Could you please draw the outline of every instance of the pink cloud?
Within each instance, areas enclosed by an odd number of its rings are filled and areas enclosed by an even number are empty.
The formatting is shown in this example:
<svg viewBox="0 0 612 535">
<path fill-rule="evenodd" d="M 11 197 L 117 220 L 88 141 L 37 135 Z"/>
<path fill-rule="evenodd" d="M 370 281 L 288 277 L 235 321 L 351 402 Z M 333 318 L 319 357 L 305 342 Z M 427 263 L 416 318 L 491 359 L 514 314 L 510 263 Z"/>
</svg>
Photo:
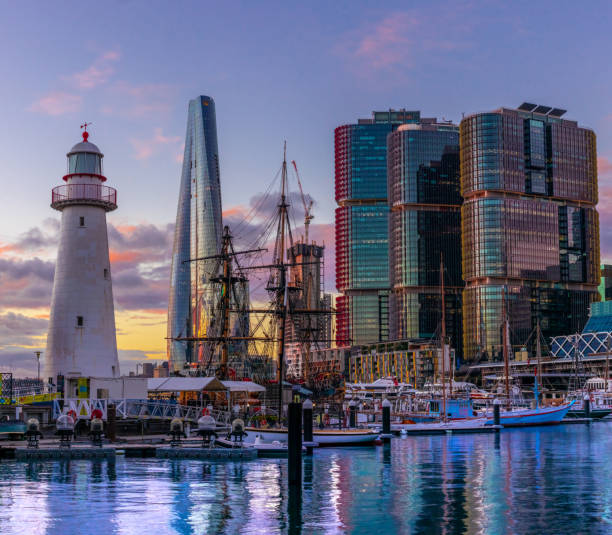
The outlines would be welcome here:
<svg viewBox="0 0 612 535">
<path fill-rule="evenodd" d="M 411 41 L 408 37 L 417 28 L 419 23 L 416 18 L 406 13 L 399 13 L 385 18 L 376 25 L 370 33 L 361 39 L 353 53 L 354 57 L 363 60 L 371 66 L 376 68 L 385 67 L 399 63 L 405 63 L 409 61 L 411 46 Z"/>
<path fill-rule="evenodd" d="M 111 97 L 115 97 L 112 103 L 106 106 L 102 109 L 103 113 L 110 114 L 115 114 L 128 115 L 136 117 L 145 116 L 153 114 L 166 113 L 172 109 L 172 105 L 176 90 L 174 86 L 166 84 L 145 84 L 137 85 L 131 84 L 125 81 L 118 81 L 109 87 L 109 93 Z"/>
<path fill-rule="evenodd" d="M 28 109 L 29 111 L 46 114 L 46 115 L 57 116 L 78 111 L 81 107 L 82 103 L 82 97 L 79 95 L 60 91 L 56 92 L 53 92 L 41 98 L 32 104 Z"/>
<path fill-rule="evenodd" d="M 602 156 L 597 158 L 598 171 L 600 178 L 602 175 L 607 178 L 612 178 L 612 163 L 609 158 Z"/>
<path fill-rule="evenodd" d="M 112 63 L 118 61 L 120 57 L 119 51 L 107 51 L 96 58 L 92 65 L 83 71 L 70 75 L 67 79 L 81 89 L 92 89 L 98 86 L 105 84 L 110 78 L 115 71 Z"/>
<path fill-rule="evenodd" d="M 144 160 L 149 158 L 161 147 L 168 145 L 173 145 L 181 141 L 180 136 L 165 136 L 163 133 L 161 128 L 157 128 L 154 130 L 154 134 L 151 138 L 143 139 L 131 138 L 130 141 L 135 151 L 134 157 L 140 160 Z"/>
<path fill-rule="evenodd" d="M 385 71 L 387 78 L 404 78 L 408 69 L 413 67 L 418 60 L 435 61 L 437 56 L 449 54 L 453 51 L 469 46 L 466 37 L 474 31 L 474 25 L 468 12 L 472 9 L 469 3 L 453 3 L 434 16 L 425 15 L 416 10 L 402 11 L 391 13 L 372 23 L 350 31 L 341 36 L 333 51 L 346 63 L 347 67 L 361 77 L 367 77 Z M 440 33 L 440 28 L 444 28 L 444 34 Z"/>
</svg>

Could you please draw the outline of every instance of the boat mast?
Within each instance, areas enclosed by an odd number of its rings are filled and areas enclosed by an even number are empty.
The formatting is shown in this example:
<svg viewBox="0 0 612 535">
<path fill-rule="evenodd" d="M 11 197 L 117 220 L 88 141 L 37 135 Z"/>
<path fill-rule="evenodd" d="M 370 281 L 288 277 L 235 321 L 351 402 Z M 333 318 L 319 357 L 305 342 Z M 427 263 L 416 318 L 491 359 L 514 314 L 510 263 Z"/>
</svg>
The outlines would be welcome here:
<svg viewBox="0 0 612 535">
<path fill-rule="evenodd" d="M 441 297 L 441 340 L 442 374 L 443 405 L 443 420 L 445 423 L 447 418 L 446 399 L 446 337 L 445 314 L 445 302 L 444 279 L 444 272 L 443 257 L 441 252 L 440 257 L 440 275 Z"/>
<path fill-rule="evenodd" d="M 231 237 L 228 226 L 224 226 L 224 230 L 222 250 L 221 254 L 223 261 L 223 275 L 221 280 L 222 286 L 222 308 L 223 312 L 222 321 L 222 339 L 220 374 L 222 380 L 227 378 L 229 354 L 229 340 L 230 316 L 229 318 L 231 304 L 230 300 L 232 276 L 232 260 L 229 255 L 231 242 Z"/>
<path fill-rule="evenodd" d="M 609 387 L 609 367 L 610 345 L 610 335 L 609 333 L 606 339 L 606 355 L 605 376 L 605 387 L 604 391 L 608 393 Z"/>
<path fill-rule="evenodd" d="M 541 335 L 539 318 L 538 317 L 536 327 L 536 346 L 537 368 L 537 373 L 538 377 L 537 380 L 539 383 L 540 391 L 543 387 L 542 374 L 541 351 Z"/>
<path fill-rule="evenodd" d="M 275 305 L 278 324 L 277 376 L 279 401 L 278 403 L 279 411 L 279 425 L 282 417 L 283 402 L 282 397 L 283 393 L 285 336 L 287 308 L 286 303 L 286 274 L 285 251 L 285 226 L 288 225 L 286 195 L 287 170 L 286 153 L 286 141 L 284 145 L 281 179 L 281 199 L 278 206 L 279 210 L 279 222 L 276 249 L 277 256 L 274 260 L 278 270 L 278 283 L 276 289 L 276 301 Z"/>
<path fill-rule="evenodd" d="M 508 408 L 510 405 L 509 373 L 509 363 L 508 340 L 508 320 L 506 306 L 506 293 L 507 287 L 504 287 L 502 298 L 503 320 L 503 354 L 504 360 L 505 382 L 506 403 Z"/>
</svg>

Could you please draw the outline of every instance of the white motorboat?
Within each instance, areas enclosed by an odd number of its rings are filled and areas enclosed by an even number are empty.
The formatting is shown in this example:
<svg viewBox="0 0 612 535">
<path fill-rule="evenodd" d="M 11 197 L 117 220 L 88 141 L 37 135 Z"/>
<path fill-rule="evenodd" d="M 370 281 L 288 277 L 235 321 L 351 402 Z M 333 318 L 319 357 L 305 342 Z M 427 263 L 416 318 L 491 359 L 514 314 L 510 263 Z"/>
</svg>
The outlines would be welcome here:
<svg viewBox="0 0 612 535">
<path fill-rule="evenodd" d="M 318 443 L 320 447 L 355 446 L 360 445 L 373 445 L 378 438 L 378 433 L 369 429 L 344 429 L 340 430 L 324 429 L 317 429 L 313 431 L 313 440 Z M 244 441 L 250 444 L 255 442 L 257 434 L 265 442 L 271 442 L 278 441 L 285 444 L 287 441 L 288 430 L 284 428 L 275 429 L 269 428 L 264 429 L 260 428 L 248 427 L 246 430 L 248 434 Z"/>
</svg>

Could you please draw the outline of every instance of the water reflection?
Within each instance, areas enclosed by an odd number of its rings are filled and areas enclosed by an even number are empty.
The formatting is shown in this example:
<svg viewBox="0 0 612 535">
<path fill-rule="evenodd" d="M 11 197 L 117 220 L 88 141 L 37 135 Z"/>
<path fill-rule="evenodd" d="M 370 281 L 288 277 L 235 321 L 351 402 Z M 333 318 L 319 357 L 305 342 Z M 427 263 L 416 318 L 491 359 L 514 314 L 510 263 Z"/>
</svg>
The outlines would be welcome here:
<svg viewBox="0 0 612 535">
<path fill-rule="evenodd" d="M 288 492 L 286 460 L 266 459 L 245 463 L 122 459 L 116 463 L 80 461 L 19 463 L 4 461 L 0 463 L 0 533 L 69 534 L 76 533 L 137 534 L 288 533 L 292 534 L 387 533 L 530 533 L 543 532 L 604 533 L 612 531 L 612 462 L 608 456 L 612 443 L 612 424 L 602 423 L 586 426 L 568 426 L 503 432 L 498 435 L 411 437 L 394 440 L 391 445 L 377 448 L 322 449 L 304 459 L 302 492 Z"/>
</svg>

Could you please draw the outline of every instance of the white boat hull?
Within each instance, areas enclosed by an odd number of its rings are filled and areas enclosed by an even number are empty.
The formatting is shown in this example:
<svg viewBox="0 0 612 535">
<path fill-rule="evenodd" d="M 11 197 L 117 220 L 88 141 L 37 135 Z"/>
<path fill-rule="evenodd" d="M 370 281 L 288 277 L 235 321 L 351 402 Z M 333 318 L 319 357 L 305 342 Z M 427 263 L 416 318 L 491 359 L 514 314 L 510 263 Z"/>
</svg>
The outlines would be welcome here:
<svg viewBox="0 0 612 535">
<path fill-rule="evenodd" d="M 374 443 L 379 436 L 376 432 L 369 430 L 313 430 L 313 441 L 317 443 L 322 447 L 331 446 L 366 445 Z M 287 442 L 287 429 L 270 429 L 248 428 L 246 430 L 248 434 L 244 442 L 251 443 L 255 441 L 255 437 L 258 433 L 265 442 L 279 441 L 280 442 Z"/>
</svg>

